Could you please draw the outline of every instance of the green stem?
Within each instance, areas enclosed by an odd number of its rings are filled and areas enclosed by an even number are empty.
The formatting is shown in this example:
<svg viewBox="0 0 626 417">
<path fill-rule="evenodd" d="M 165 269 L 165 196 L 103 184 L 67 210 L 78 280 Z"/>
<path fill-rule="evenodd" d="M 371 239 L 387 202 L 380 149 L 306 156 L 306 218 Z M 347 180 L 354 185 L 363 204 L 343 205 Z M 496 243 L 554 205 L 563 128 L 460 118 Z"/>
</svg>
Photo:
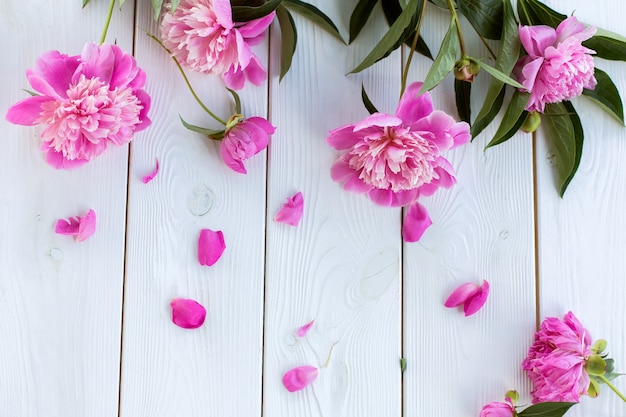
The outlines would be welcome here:
<svg viewBox="0 0 626 417">
<path fill-rule="evenodd" d="M 327 368 L 329 364 L 334 347 L 340 342 L 336 341 L 331 347 L 327 358 L 326 361 L 323 366 L 320 367 L 322 368 Z"/>
<path fill-rule="evenodd" d="M 200 99 L 193 88 L 182 67 L 178 61 L 158 38 L 154 34 L 147 33 L 147 35 L 157 42 L 160 46 L 168 52 L 178 68 L 183 77 L 186 84 L 194 98 L 203 110 L 210 116 L 218 122 L 225 126 L 227 125 L 227 122 L 220 118 L 211 111 Z"/>
<path fill-rule="evenodd" d="M 613 391 L 625 402 L 626 402 L 626 396 L 619 391 L 604 375 L 597 376 Z"/>
<path fill-rule="evenodd" d="M 461 29 L 460 24 L 456 10 L 452 1 L 453 0 L 447 0 L 448 6 L 449 9 L 456 24 L 457 34 L 459 42 L 462 57 L 467 55 L 466 52 L 464 40 Z"/>
<path fill-rule="evenodd" d="M 115 0 L 110 0 L 110 3 L 107 16 L 103 30 L 100 40 L 99 44 L 102 45 L 105 41 L 108 30 L 112 16 L 114 10 L 115 4 Z"/>
<path fill-rule="evenodd" d="M 409 68 L 419 39 L 422 20 L 424 14 L 427 1 L 423 0 L 422 5 L 422 9 L 418 21 L 415 33 L 405 67 L 402 75 L 400 97 L 405 92 L 408 76 Z"/>
</svg>

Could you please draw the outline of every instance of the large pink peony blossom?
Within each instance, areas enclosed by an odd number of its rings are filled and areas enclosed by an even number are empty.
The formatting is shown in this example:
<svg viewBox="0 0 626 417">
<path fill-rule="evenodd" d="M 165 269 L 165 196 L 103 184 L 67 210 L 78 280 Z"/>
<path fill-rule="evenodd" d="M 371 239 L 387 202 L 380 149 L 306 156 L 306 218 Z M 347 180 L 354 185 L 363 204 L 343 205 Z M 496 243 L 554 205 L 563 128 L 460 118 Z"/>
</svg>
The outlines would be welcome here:
<svg viewBox="0 0 626 417">
<path fill-rule="evenodd" d="M 533 384 L 532 396 L 533 403 L 544 402 L 578 402 L 580 395 L 585 395 L 590 383 L 590 379 L 585 369 L 586 360 L 592 353 L 590 348 L 591 340 L 589 333 L 572 313 L 568 312 L 562 321 L 554 317 L 547 318 L 542 322 L 539 330 L 535 335 L 535 340 L 522 364 L 522 368 L 526 371 Z"/>
<path fill-rule="evenodd" d="M 344 152 L 330 169 L 333 180 L 343 183 L 343 188 L 349 191 L 365 192 L 375 203 L 386 206 L 407 206 L 417 202 L 419 197 L 432 195 L 439 187 L 450 188 L 456 181 L 452 165 L 442 156 L 443 152 L 468 142 L 471 137 L 468 124 L 464 122 L 458 123 L 444 111 L 434 110 L 432 100 L 428 92 L 417 95 L 423 83 L 412 83 L 405 91 L 398 105 L 395 116 L 376 112 L 358 123 L 344 126 L 330 132 L 327 141 L 334 148 Z M 411 216 L 411 223 L 420 224 L 418 234 L 404 231 L 405 239 L 417 240 L 430 221 L 424 207 L 419 205 L 419 215 Z"/>
<path fill-rule="evenodd" d="M 135 132 L 145 129 L 150 123 L 147 113 L 150 107 L 150 96 L 142 89 L 146 79 L 144 71 L 138 68 L 133 57 L 125 53 L 116 45 L 88 43 L 80 56 L 69 56 L 56 51 L 49 51 L 39 56 L 34 69 L 27 71 L 26 75 L 33 89 L 39 94 L 20 101 L 8 110 L 6 118 L 11 123 L 29 126 L 43 124 L 44 128 L 41 134 L 43 141 L 41 149 L 45 152 L 47 162 L 56 168 L 72 168 L 77 167 L 102 154 L 109 145 L 121 146 L 131 141 Z"/>
<path fill-rule="evenodd" d="M 479 417 L 513 417 L 517 415 L 515 409 L 511 400 L 507 397 L 506 402 L 492 402 L 484 406 L 483 407 L 480 412 Z"/>
<path fill-rule="evenodd" d="M 162 21 L 161 32 L 163 43 L 182 65 L 194 71 L 222 75 L 227 85 L 233 89 L 242 89 L 247 79 L 257 86 L 266 79 L 266 72 L 258 58 L 251 50 L 251 46 L 261 41 L 267 28 L 273 19 L 275 12 L 261 18 L 244 23 L 233 22 L 230 0 L 182 0 L 174 12 L 165 14 Z"/>
<path fill-rule="evenodd" d="M 243 174 L 247 173 L 243 161 L 255 155 L 265 149 L 268 145 L 270 135 L 274 133 L 275 127 L 262 117 L 252 117 L 245 119 L 240 115 L 235 115 L 229 120 L 227 129 L 221 142 L 220 150 L 222 158 L 227 165 L 233 170 Z M 243 121 L 237 121 L 240 117 Z M 232 127 L 229 126 L 234 123 Z"/>
<path fill-rule="evenodd" d="M 522 57 L 518 63 L 515 71 L 519 81 L 530 93 L 530 98 L 525 110 L 544 112 L 545 104 L 561 102 L 582 94 L 583 88 L 594 89 L 597 82 L 594 76 L 594 62 L 592 56 L 596 52 L 583 46 L 582 42 L 592 37 L 597 30 L 593 27 L 586 27 L 573 16 L 561 21 L 556 30 L 548 26 L 541 25 L 535 26 L 520 26 L 519 33 L 521 41 L 528 55 Z"/>
</svg>

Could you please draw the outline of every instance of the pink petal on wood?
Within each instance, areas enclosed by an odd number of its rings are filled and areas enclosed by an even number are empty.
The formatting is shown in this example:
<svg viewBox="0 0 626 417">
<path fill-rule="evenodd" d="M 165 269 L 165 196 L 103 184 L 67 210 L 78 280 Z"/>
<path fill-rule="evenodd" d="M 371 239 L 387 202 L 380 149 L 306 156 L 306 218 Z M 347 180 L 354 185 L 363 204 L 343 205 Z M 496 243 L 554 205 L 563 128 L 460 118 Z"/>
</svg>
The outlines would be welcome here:
<svg viewBox="0 0 626 417">
<path fill-rule="evenodd" d="M 403 225 L 402 234 L 405 242 L 414 242 L 419 241 L 426 229 L 432 225 L 432 222 L 426 209 L 422 204 L 415 202 L 409 206 Z"/>
<path fill-rule="evenodd" d="M 292 226 L 297 226 L 299 223 L 303 212 L 304 202 L 302 193 L 300 191 L 292 197 L 287 199 L 287 202 L 279 210 L 274 217 L 274 220 L 277 222 L 288 224 Z"/>
<path fill-rule="evenodd" d="M 474 314 L 482 308 L 486 301 L 489 294 L 489 290 L 490 288 L 488 283 L 485 279 L 479 289 L 478 293 L 474 296 L 464 303 L 464 312 L 465 316 L 469 316 Z"/>
<path fill-rule="evenodd" d="M 315 321 L 316 320 L 311 320 L 310 322 L 300 327 L 296 330 L 296 335 L 299 337 L 303 337 L 306 335 L 313 325 Z"/>
<path fill-rule="evenodd" d="M 206 309 L 196 301 L 191 299 L 178 298 L 174 298 L 170 303 L 172 311 L 172 321 L 180 327 L 187 329 L 194 329 L 200 327 L 204 323 L 206 315 Z"/>
<path fill-rule="evenodd" d="M 283 384 L 288 391 L 291 392 L 302 390 L 316 379 L 318 375 L 318 369 L 314 367 L 310 366 L 301 366 L 292 369 L 286 372 L 282 378 Z"/>
<path fill-rule="evenodd" d="M 222 231 L 215 231 L 207 229 L 202 229 L 198 241 L 198 260 L 201 265 L 212 266 L 218 261 L 225 249 L 225 243 Z"/>
<path fill-rule="evenodd" d="M 454 290 L 445 301 L 444 305 L 449 308 L 458 306 L 464 303 L 479 292 L 479 286 L 473 282 L 469 282 L 461 285 Z"/>
<path fill-rule="evenodd" d="M 56 224 L 55 229 L 55 233 L 70 236 L 74 236 L 75 241 L 80 242 L 86 240 L 94 234 L 96 229 L 96 215 L 94 211 L 90 209 L 86 215 L 82 217 L 77 216 L 66 219 L 59 219 Z"/>
<path fill-rule="evenodd" d="M 145 184 L 149 183 L 157 175 L 159 171 L 159 163 L 158 158 L 155 158 L 155 162 L 156 161 L 154 170 L 149 174 L 145 176 L 142 178 L 142 182 Z"/>
</svg>

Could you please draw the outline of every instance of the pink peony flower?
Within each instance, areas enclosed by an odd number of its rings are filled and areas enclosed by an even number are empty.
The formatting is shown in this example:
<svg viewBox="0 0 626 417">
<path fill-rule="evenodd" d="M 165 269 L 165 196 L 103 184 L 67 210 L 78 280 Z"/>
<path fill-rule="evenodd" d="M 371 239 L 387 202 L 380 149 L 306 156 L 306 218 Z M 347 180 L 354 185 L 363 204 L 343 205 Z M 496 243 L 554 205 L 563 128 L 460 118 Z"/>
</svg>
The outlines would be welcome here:
<svg viewBox="0 0 626 417">
<path fill-rule="evenodd" d="M 514 407 L 510 399 L 508 397 L 505 402 L 492 402 L 486 405 L 481 409 L 479 417 L 512 417 L 516 416 Z"/>
<path fill-rule="evenodd" d="M 522 368 L 526 371 L 533 384 L 533 389 L 531 393 L 534 403 L 543 402 L 578 402 L 580 395 L 585 395 L 591 381 L 585 370 L 585 364 L 587 359 L 592 353 L 590 349 L 591 339 L 589 333 L 572 313 L 568 312 L 562 321 L 554 317 L 547 318 L 542 322 L 539 330 L 535 335 L 535 340 L 522 364 Z"/>
<path fill-rule="evenodd" d="M 480 286 L 474 283 L 465 283 L 456 288 L 449 296 L 444 303 L 445 306 L 450 308 L 462 305 L 464 306 L 464 312 L 465 316 L 473 315 L 481 309 L 485 303 L 489 294 L 490 288 L 488 281 L 484 280 Z"/>
<path fill-rule="evenodd" d="M 77 216 L 75 217 L 71 217 L 66 220 L 64 219 L 59 219 L 56 224 L 55 229 L 55 233 L 65 235 L 74 236 L 75 241 L 81 242 L 89 238 L 95 233 L 96 227 L 96 213 L 91 209 L 82 217 Z"/>
<path fill-rule="evenodd" d="M 556 30 L 548 26 L 541 25 L 535 26 L 520 26 L 519 33 L 521 41 L 528 55 L 521 58 L 515 70 L 519 82 L 530 91 L 530 98 L 525 110 L 544 112 L 545 104 L 561 102 L 582 94 L 583 88 L 594 89 L 597 82 L 594 76 L 594 63 L 592 55 L 596 52 L 583 46 L 582 42 L 592 37 L 597 29 L 593 27 L 586 27 L 573 16 L 561 21 Z"/>
<path fill-rule="evenodd" d="M 201 265 L 210 266 L 214 265 L 221 257 L 226 247 L 222 231 L 215 231 L 208 229 L 202 229 L 198 241 L 198 260 Z"/>
<path fill-rule="evenodd" d="M 293 226 L 297 226 L 301 219 L 303 213 L 304 205 L 304 201 L 302 193 L 298 191 L 293 197 L 287 198 L 287 202 L 283 205 L 275 215 L 273 219 L 277 222 L 284 223 Z"/>
<path fill-rule="evenodd" d="M 194 329 L 200 327 L 205 322 L 206 314 L 206 309 L 196 301 L 191 299 L 175 298 L 170 303 L 172 314 L 172 321 L 178 326 L 187 329 Z"/>
<path fill-rule="evenodd" d="M 123 52 L 117 45 L 87 43 L 80 56 L 69 56 L 56 51 L 49 51 L 39 56 L 34 69 L 25 72 L 33 89 L 40 94 L 20 101 L 7 110 L 6 119 L 11 123 L 30 126 L 41 124 L 45 125 L 41 135 L 43 142 L 41 149 L 46 153 L 46 161 L 56 168 L 75 168 L 102 154 L 109 145 L 121 146 L 131 141 L 135 133 L 144 129 L 151 124 L 147 114 L 150 107 L 150 97 L 142 88 L 145 83 L 145 72 L 137 67 L 134 57 Z"/>
<path fill-rule="evenodd" d="M 302 390 L 316 379 L 318 375 L 319 370 L 315 367 L 311 366 L 301 366 L 292 369 L 286 372 L 283 376 L 282 380 L 285 387 L 289 392 L 293 392 Z"/>
<path fill-rule="evenodd" d="M 268 146 L 269 140 L 269 136 L 274 133 L 275 129 L 267 120 L 261 117 L 252 117 L 236 123 L 234 126 L 227 129 L 221 142 L 221 152 L 222 158 L 227 165 L 233 170 L 240 173 L 247 173 L 243 161 L 260 152 Z M 235 115 L 231 120 L 236 117 L 243 117 L 239 115 Z M 230 125 L 231 121 L 227 124 Z"/>
<path fill-rule="evenodd" d="M 227 85 L 233 89 L 242 89 L 246 79 L 258 86 L 266 79 L 266 72 L 258 58 L 252 51 L 250 46 L 257 44 L 262 40 L 265 31 L 273 19 L 275 11 L 264 17 L 243 23 L 233 22 L 230 0 L 182 0 L 174 12 L 165 13 L 162 23 L 161 32 L 163 43 L 182 65 L 194 71 L 222 75 Z"/>
<path fill-rule="evenodd" d="M 365 192 L 375 203 L 386 206 L 405 206 L 416 202 L 420 196 L 430 196 L 440 187 L 449 188 L 456 182 L 453 169 L 441 153 L 470 141 L 469 125 L 464 122 L 458 123 L 443 111 L 434 110 L 432 100 L 428 92 L 417 95 L 423 83 L 413 83 L 407 88 L 398 105 L 395 116 L 381 113 L 375 113 L 358 123 L 347 125 L 331 131 L 327 139 L 328 143 L 336 149 L 344 152 L 331 168 L 331 176 L 335 181 L 343 183 L 343 188 L 349 191 Z M 422 236 L 420 232 L 410 233 L 405 230 L 404 235 Z M 416 218 L 424 218 L 424 213 L 414 212 Z M 419 224 L 423 227 L 424 222 L 413 222 Z"/>
</svg>

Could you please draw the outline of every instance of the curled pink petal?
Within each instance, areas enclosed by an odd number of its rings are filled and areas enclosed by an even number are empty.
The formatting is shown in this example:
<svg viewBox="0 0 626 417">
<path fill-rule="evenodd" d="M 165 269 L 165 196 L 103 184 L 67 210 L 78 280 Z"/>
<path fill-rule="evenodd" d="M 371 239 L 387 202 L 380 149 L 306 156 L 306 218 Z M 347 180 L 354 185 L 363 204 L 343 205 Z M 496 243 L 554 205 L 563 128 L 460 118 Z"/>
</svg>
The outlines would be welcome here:
<svg viewBox="0 0 626 417">
<path fill-rule="evenodd" d="M 403 225 L 402 234 L 405 242 L 414 242 L 419 241 L 426 229 L 433 224 L 425 207 L 418 202 L 415 202 L 409 206 Z"/>
<path fill-rule="evenodd" d="M 488 282 L 484 280 L 478 291 L 476 295 L 467 300 L 464 304 L 464 312 L 465 316 L 469 316 L 474 314 L 482 308 L 486 301 L 489 294 L 489 290 L 490 288 Z"/>
<path fill-rule="evenodd" d="M 74 236 L 75 241 L 80 242 L 86 240 L 94 234 L 96 229 L 96 215 L 94 211 L 90 209 L 86 215 L 82 217 L 77 216 L 68 218 L 67 220 L 59 219 L 55 227 L 55 233 L 65 235 Z"/>
<path fill-rule="evenodd" d="M 158 158 L 155 158 L 155 162 L 156 161 L 154 170 L 149 174 L 145 176 L 142 178 L 142 182 L 145 184 L 149 183 L 157 175 L 159 171 L 159 163 Z"/>
<path fill-rule="evenodd" d="M 198 260 L 201 265 L 212 266 L 219 260 L 225 249 L 225 243 L 222 231 L 215 231 L 208 229 L 202 229 L 198 241 Z"/>
<path fill-rule="evenodd" d="M 474 283 L 464 283 L 454 290 L 446 300 L 444 304 L 447 307 L 456 307 L 463 304 L 465 316 L 469 316 L 477 312 L 485 303 L 488 296 L 490 287 L 487 281 L 485 279 L 480 286 Z"/>
<path fill-rule="evenodd" d="M 282 380 L 285 387 L 289 392 L 293 392 L 302 390 L 316 379 L 318 375 L 318 369 L 314 367 L 310 366 L 301 366 L 292 369 L 286 372 L 283 376 Z"/>
<path fill-rule="evenodd" d="M 300 327 L 296 330 L 296 335 L 299 337 L 304 337 L 309 331 L 313 325 L 315 321 L 316 320 L 311 320 L 310 322 Z"/>
<path fill-rule="evenodd" d="M 174 298 L 170 303 L 172 311 L 172 321 L 180 327 L 187 329 L 194 329 L 200 327 L 204 323 L 206 315 L 206 309 L 196 301 L 191 299 L 178 298 Z"/>
<path fill-rule="evenodd" d="M 279 210 L 274 217 L 274 220 L 277 222 L 288 224 L 292 226 L 297 226 L 299 223 L 303 212 L 304 204 L 303 196 L 301 192 L 299 192 L 292 197 L 287 199 L 287 202 Z"/>
</svg>

